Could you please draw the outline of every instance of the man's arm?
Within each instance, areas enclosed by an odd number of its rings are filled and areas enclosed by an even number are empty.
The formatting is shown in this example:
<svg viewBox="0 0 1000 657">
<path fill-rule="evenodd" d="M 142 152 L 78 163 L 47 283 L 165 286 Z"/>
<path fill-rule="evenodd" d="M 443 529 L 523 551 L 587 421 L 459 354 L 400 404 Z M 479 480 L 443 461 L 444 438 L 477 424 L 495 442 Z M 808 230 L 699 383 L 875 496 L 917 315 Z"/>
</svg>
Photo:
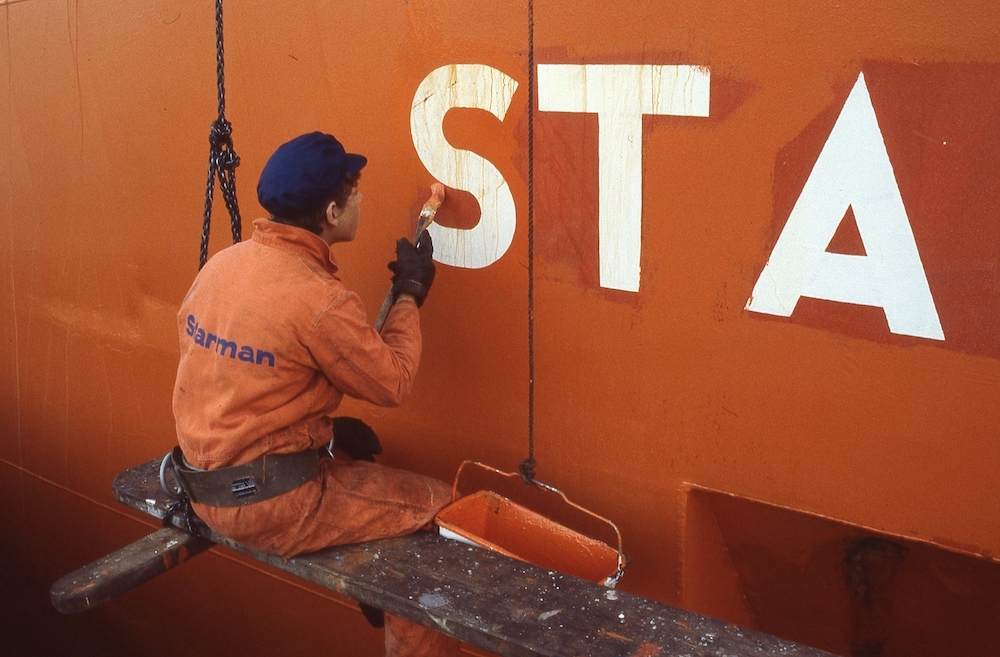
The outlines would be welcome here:
<svg viewBox="0 0 1000 657">
<path fill-rule="evenodd" d="M 319 344 L 330 347 L 330 353 L 314 353 L 318 363 L 335 387 L 345 394 L 385 406 L 398 406 L 408 396 L 420 360 L 421 340 L 418 308 L 423 304 L 434 278 L 433 247 L 430 235 L 424 232 L 414 245 L 404 238 L 397 241 L 396 250 L 397 260 L 388 264 L 392 273 L 394 301 L 380 332 L 369 325 L 360 300 L 356 294 L 344 291 L 321 315 L 319 323 Z"/>
<path fill-rule="evenodd" d="M 418 368 L 421 352 L 421 339 L 419 313 L 415 301 L 400 294 L 390 311 L 381 335 L 369 324 L 360 298 L 352 292 L 344 291 L 319 316 L 309 348 L 320 368 L 333 385 L 344 394 L 384 406 L 396 406 L 402 403 L 408 395 Z"/>
</svg>

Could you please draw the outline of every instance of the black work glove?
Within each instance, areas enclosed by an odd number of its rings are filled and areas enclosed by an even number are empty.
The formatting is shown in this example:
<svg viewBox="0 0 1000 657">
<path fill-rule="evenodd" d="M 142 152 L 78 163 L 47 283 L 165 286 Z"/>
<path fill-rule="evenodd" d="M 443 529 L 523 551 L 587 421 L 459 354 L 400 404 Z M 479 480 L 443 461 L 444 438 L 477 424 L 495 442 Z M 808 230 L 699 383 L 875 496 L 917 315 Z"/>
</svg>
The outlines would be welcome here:
<svg viewBox="0 0 1000 657">
<path fill-rule="evenodd" d="M 359 419 L 350 417 L 334 417 L 333 422 L 333 436 L 332 443 L 334 448 L 342 450 L 355 460 L 375 461 L 374 455 L 383 453 L 379 439 L 371 427 Z"/>
<path fill-rule="evenodd" d="M 404 293 L 412 295 L 415 299 L 418 307 L 422 306 L 435 277 L 435 267 L 432 257 L 434 251 L 430 234 L 424 231 L 417 240 L 416 245 L 411 244 L 407 239 L 401 238 L 397 241 L 396 248 L 397 259 L 388 264 L 388 268 L 393 272 L 392 281 L 392 290 L 395 298 Z"/>
</svg>

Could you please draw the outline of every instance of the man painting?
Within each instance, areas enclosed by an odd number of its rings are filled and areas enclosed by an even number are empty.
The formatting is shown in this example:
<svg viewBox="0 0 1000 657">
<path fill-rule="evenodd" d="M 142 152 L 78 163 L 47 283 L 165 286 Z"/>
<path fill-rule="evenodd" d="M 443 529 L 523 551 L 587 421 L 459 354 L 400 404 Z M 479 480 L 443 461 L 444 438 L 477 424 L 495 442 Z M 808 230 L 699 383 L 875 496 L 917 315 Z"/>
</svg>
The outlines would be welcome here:
<svg viewBox="0 0 1000 657">
<path fill-rule="evenodd" d="M 369 324 L 360 298 L 339 281 L 332 246 L 353 241 L 358 231 L 361 199 L 357 183 L 367 158 L 349 152 L 331 135 L 315 132 L 298 137 L 279 147 L 264 166 L 258 186 L 259 202 L 272 216 L 255 221 L 253 238 L 217 253 L 198 275 L 181 306 L 178 318 L 181 352 L 173 399 L 179 447 L 183 454 L 180 474 L 195 511 L 211 528 L 253 549 L 289 557 L 331 546 L 404 535 L 425 527 L 451 498 L 450 486 L 438 480 L 375 464 L 372 454 L 382 451 L 373 432 L 359 420 L 332 417 L 345 395 L 383 406 L 399 406 L 409 394 L 421 355 L 419 311 L 434 279 L 431 239 L 426 233 L 415 245 L 402 238 L 397 244 L 397 259 L 392 263 L 394 303 L 380 335 Z M 385 616 L 387 656 L 457 655 L 459 643 L 455 640 L 396 617 Z M 335 447 L 347 448 L 357 458 L 319 458 L 317 450 L 331 441 Z"/>
</svg>

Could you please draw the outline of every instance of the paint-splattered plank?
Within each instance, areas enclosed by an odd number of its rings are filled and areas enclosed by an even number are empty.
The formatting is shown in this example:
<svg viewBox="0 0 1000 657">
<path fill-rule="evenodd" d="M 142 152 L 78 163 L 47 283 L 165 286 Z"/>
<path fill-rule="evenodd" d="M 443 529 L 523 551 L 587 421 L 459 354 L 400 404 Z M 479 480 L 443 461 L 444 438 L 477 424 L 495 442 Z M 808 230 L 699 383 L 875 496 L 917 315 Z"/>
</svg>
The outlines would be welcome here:
<svg viewBox="0 0 1000 657">
<path fill-rule="evenodd" d="M 820 657 L 829 654 L 777 638 L 515 560 L 428 533 L 324 550 L 288 560 L 249 550 L 204 527 L 206 538 L 251 556 L 267 564 L 370 605 L 440 631 L 475 646 L 504 656 L 571 657 L 585 654 L 594 657 L 690 655 L 724 657 Z M 114 494 L 119 501 L 162 519 L 171 500 L 160 490 L 156 460 L 121 474 L 114 483 Z M 183 521 L 175 517 L 172 521 L 180 527 Z"/>
<path fill-rule="evenodd" d="M 100 605 L 148 581 L 211 547 L 215 543 L 172 527 L 165 527 L 60 579 L 51 587 L 50 594 L 53 606 L 64 614 L 78 613 Z"/>
</svg>

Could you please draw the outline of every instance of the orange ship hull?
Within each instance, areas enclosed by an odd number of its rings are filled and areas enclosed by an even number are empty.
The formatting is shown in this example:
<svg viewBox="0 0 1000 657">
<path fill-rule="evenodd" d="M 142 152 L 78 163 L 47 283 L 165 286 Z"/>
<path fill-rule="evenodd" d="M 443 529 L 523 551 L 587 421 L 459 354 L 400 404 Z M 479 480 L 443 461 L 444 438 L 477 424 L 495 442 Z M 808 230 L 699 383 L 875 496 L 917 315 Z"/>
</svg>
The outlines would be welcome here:
<svg viewBox="0 0 1000 657">
<path fill-rule="evenodd" d="M 512 470 L 526 456 L 529 408 L 529 257 L 533 276 L 534 438 L 539 477 L 618 524 L 632 562 L 620 588 L 846 655 L 877 645 L 884 655 L 999 654 L 1000 406 L 1000 9 L 996 3 L 754 1 L 657 3 L 569 1 L 536 4 L 531 42 L 525 3 L 415 0 L 379 3 L 229 3 L 225 19 L 227 113 L 238 153 L 237 190 L 246 232 L 262 212 L 254 194 L 257 176 L 276 145 L 307 130 L 327 130 L 367 158 L 360 237 L 335 251 L 345 281 L 362 295 L 373 319 L 386 289 L 393 241 L 410 233 L 433 181 L 449 186 L 434 234 L 440 264 L 433 292 L 422 312 L 424 355 L 414 394 L 401 408 L 388 410 L 348 401 L 340 411 L 367 420 L 383 438 L 384 462 L 450 480 L 465 458 Z M 178 352 L 175 314 L 197 270 L 210 124 L 217 114 L 212 7 L 174 1 L 120 5 L 9 0 L 0 4 L 0 215 L 2 336 L 0 343 L 0 579 L 43 604 L 51 581 L 149 531 L 149 521 L 114 504 L 108 488 L 116 473 L 168 451 L 175 443 L 170 399 Z M 225 553 L 212 553 L 72 623 L 129 654 L 381 654 L 380 638 L 345 601 Z M 217 197 L 210 253 L 229 242 L 226 210 Z"/>
</svg>

